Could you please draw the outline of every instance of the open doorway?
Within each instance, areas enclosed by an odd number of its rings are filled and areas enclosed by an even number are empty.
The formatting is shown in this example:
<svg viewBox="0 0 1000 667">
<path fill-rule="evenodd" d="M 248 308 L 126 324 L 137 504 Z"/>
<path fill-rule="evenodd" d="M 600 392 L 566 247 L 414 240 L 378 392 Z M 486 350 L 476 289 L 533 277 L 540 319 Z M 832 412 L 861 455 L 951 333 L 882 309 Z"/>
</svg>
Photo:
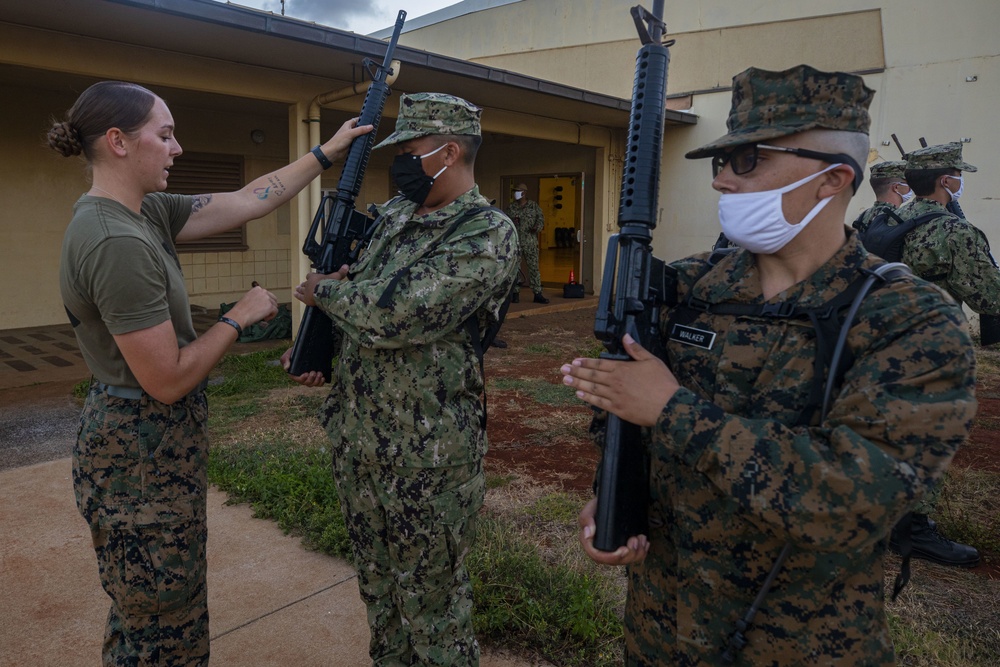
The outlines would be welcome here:
<svg viewBox="0 0 1000 667">
<path fill-rule="evenodd" d="M 564 174 L 526 174 L 502 176 L 501 183 L 504 200 L 501 207 L 507 211 L 513 201 L 514 187 L 523 182 L 528 188 L 528 198 L 538 202 L 544 217 L 544 229 L 539 235 L 539 270 L 543 286 L 553 288 L 560 287 L 570 281 L 571 272 L 576 282 L 581 282 L 583 224 L 584 174 Z"/>
</svg>

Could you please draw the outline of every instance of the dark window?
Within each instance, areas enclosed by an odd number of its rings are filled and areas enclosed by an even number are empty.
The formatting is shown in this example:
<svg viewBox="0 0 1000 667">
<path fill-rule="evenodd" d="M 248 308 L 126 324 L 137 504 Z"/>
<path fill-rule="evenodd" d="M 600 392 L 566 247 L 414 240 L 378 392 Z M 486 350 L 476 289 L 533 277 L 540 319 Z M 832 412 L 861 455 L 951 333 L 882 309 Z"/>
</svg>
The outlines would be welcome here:
<svg viewBox="0 0 1000 667">
<path fill-rule="evenodd" d="M 202 153 L 185 153 L 175 159 L 170 171 L 167 191 L 171 193 L 194 195 L 234 191 L 243 187 L 243 160 L 240 156 Z M 241 227 L 213 236 L 190 242 L 180 242 L 176 243 L 178 252 L 196 252 L 215 251 L 222 252 L 247 250 L 245 227 Z"/>
</svg>

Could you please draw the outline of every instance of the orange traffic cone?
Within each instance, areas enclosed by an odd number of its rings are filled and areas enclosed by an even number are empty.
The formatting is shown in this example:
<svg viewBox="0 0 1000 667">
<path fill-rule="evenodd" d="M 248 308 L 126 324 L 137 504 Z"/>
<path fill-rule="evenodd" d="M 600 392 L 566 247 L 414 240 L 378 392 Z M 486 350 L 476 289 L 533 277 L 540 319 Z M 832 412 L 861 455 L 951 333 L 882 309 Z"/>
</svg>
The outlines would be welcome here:
<svg viewBox="0 0 1000 667">
<path fill-rule="evenodd" d="M 581 298 L 584 296 L 582 284 L 578 284 L 575 279 L 575 271 L 570 270 L 568 279 L 568 283 L 563 286 L 563 298 Z"/>
</svg>

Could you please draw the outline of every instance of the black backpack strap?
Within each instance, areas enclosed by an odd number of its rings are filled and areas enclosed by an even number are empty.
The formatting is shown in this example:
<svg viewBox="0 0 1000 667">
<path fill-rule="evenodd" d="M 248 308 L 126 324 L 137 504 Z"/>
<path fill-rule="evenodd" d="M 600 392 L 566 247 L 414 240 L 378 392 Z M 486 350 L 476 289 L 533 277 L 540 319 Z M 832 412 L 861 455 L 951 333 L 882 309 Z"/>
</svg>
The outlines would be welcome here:
<svg viewBox="0 0 1000 667">
<path fill-rule="evenodd" d="M 893 530 L 896 535 L 897 550 L 902 560 L 899 573 L 894 579 L 891 600 L 895 601 L 900 593 L 909 582 L 911 573 L 910 564 L 912 548 L 912 512 L 909 512 L 902 517 Z"/>
<path fill-rule="evenodd" d="M 465 320 L 464 327 L 470 338 L 474 350 L 478 358 L 481 375 L 484 384 L 483 393 L 483 416 L 481 422 L 484 431 L 486 427 L 488 415 L 485 368 L 484 361 L 485 351 L 491 346 L 499 331 L 499 327 L 488 329 L 485 337 L 480 337 L 477 317 L 474 315 Z M 508 288 L 506 297 L 502 303 L 498 316 L 498 322 L 502 323 L 509 308 L 512 298 L 512 291 Z"/>
<path fill-rule="evenodd" d="M 490 210 L 500 211 L 501 210 L 491 206 L 471 208 L 455 219 L 445 233 L 440 236 L 423 251 L 422 256 L 430 255 L 456 231 L 463 223 L 485 211 Z M 395 273 L 381 295 L 376 305 L 382 308 L 388 307 L 399 281 L 409 275 L 412 265 L 407 265 Z"/>
<path fill-rule="evenodd" d="M 876 282 L 885 283 L 906 275 L 912 275 L 910 268 L 904 263 L 884 263 L 869 271 L 861 269 L 865 276 L 864 281 L 857 292 L 853 297 L 850 307 L 845 316 L 838 335 L 832 354 L 829 367 L 830 371 L 827 380 L 824 392 L 821 413 L 821 421 L 826 415 L 830 406 L 834 386 L 840 383 L 841 378 L 853 361 L 853 356 L 846 344 L 849 333 L 862 302 Z"/>
</svg>

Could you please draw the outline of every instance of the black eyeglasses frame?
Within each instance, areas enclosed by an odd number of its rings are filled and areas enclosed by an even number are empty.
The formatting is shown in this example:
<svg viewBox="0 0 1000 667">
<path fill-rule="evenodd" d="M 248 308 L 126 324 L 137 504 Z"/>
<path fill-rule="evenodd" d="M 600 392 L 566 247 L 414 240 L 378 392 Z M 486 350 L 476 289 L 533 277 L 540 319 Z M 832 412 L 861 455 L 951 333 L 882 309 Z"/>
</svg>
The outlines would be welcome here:
<svg viewBox="0 0 1000 667">
<path fill-rule="evenodd" d="M 776 146 L 764 144 L 754 143 L 750 145 L 753 149 L 749 168 L 737 170 L 736 165 L 731 162 L 732 155 L 738 150 L 745 149 L 745 145 L 728 152 L 718 153 L 712 157 L 713 178 L 717 177 L 726 164 L 730 164 L 734 174 L 743 175 L 752 171 L 756 168 L 760 149 L 792 154 L 800 157 L 819 160 L 833 164 L 838 163 L 846 164 L 851 167 L 854 173 L 853 190 L 856 193 L 863 179 L 863 171 L 857 163 L 851 156 L 841 153 L 825 153 L 802 148 Z"/>
</svg>

